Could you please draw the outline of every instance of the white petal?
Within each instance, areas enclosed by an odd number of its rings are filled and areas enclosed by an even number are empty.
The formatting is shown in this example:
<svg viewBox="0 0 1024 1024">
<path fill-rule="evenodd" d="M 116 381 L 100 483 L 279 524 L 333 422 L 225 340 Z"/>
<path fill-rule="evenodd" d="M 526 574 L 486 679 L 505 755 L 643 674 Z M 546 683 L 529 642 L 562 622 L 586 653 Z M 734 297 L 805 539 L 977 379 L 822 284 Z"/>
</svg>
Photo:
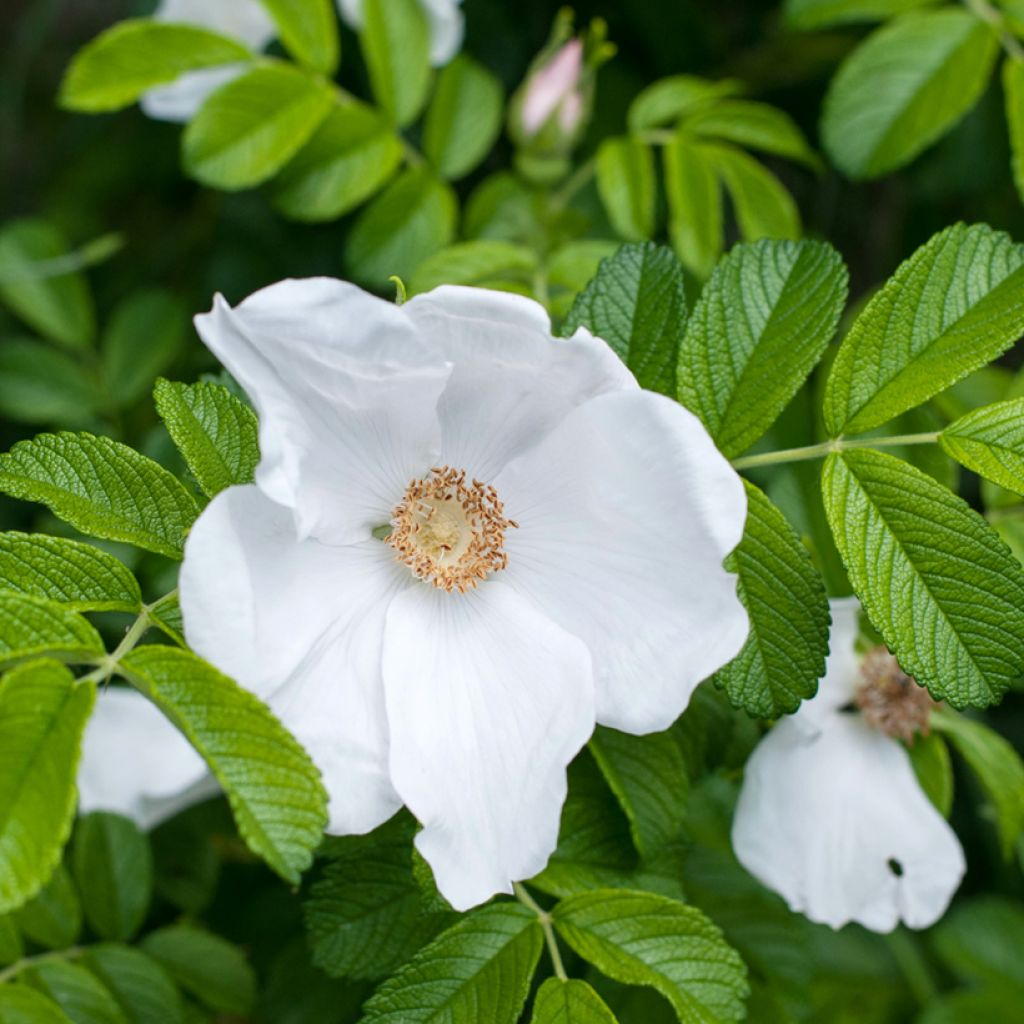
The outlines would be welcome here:
<svg viewBox="0 0 1024 1024">
<path fill-rule="evenodd" d="M 265 700 L 307 749 L 322 772 L 331 800 L 331 831 L 364 832 L 385 820 L 401 805 L 388 780 L 387 757 L 388 742 L 380 664 L 384 619 L 392 594 L 416 581 L 385 544 L 375 540 L 345 547 L 330 547 L 313 540 L 297 541 L 289 511 L 269 500 L 254 486 L 232 488 L 218 495 L 201 515 L 188 537 L 179 584 L 186 637 L 197 653 Z"/>
<path fill-rule="evenodd" d="M 236 39 L 256 51 L 262 50 L 276 36 L 276 27 L 268 11 L 259 0 L 162 0 L 153 16 L 156 21 L 195 25 Z"/>
<path fill-rule="evenodd" d="M 99 693 L 94 711 L 86 727 L 78 773 L 79 805 L 81 813 L 103 810 L 130 817 L 143 829 L 151 828 L 190 805 L 215 794 L 219 789 L 202 759 L 178 730 L 150 701 L 137 692 L 119 688 L 110 688 Z"/>
<path fill-rule="evenodd" d="M 500 892 L 511 892 L 511 881 L 531 877 L 543 868 L 556 845 L 560 813 L 566 794 L 566 767 L 593 729 L 593 690 L 589 656 L 583 644 L 556 626 L 501 583 L 490 581 L 465 595 L 447 594 L 423 583 L 395 597 L 388 614 L 383 660 L 391 745 L 391 776 L 397 790 L 424 827 L 417 839 L 417 847 L 432 867 L 439 889 L 457 910 L 465 910 Z"/>
<path fill-rule="evenodd" d="M 502 579 L 533 600 L 559 624 L 588 643 L 594 659 L 598 721 L 631 733 L 665 729 L 685 708 L 696 685 L 739 653 L 748 632 L 748 618 L 736 594 L 736 577 L 726 572 L 721 563 L 742 537 L 747 505 L 742 483 L 695 416 L 672 401 L 647 392 L 633 391 L 604 395 L 576 408 L 532 451 L 507 466 L 493 482 L 509 514 L 520 526 L 505 535 L 510 564 Z"/>
<path fill-rule="evenodd" d="M 186 123 L 194 116 L 212 93 L 245 72 L 250 66 L 241 62 L 228 65 L 203 69 L 181 75 L 171 83 L 151 89 L 142 95 L 139 102 L 143 111 L 150 118 L 175 123 Z"/>
<path fill-rule="evenodd" d="M 420 0 L 428 20 L 430 35 L 430 62 L 434 67 L 439 67 L 449 62 L 461 48 L 464 32 L 464 17 L 460 8 L 461 0 Z M 363 23 L 363 0 L 337 0 L 338 8 L 343 20 L 354 30 L 360 30 Z"/>
<path fill-rule="evenodd" d="M 928 927 L 942 915 L 965 873 L 964 854 L 954 832 L 921 790 L 906 752 L 897 741 L 869 728 L 858 715 L 834 713 L 812 737 L 790 720 L 781 721 L 759 745 L 749 760 L 733 824 L 732 841 L 739 860 L 758 880 L 784 897 L 792 909 L 837 929 L 851 920 L 880 933 L 893 929 L 900 920 L 914 928 Z M 898 876 L 889 862 L 897 863 L 903 874 Z"/>
<path fill-rule="evenodd" d="M 284 281 L 253 294 L 234 310 L 218 295 L 212 311 L 195 319 L 202 339 L 247 390 L 260 415 L 261 460 L 255 480 L 267 496 L 293 509 L 300 535 L 340 544 L 366 540 L 373 528 L 388 522 L 410 479 L 421 476 L 435 463 L 441 440 L 435 407 L 451 368 L 422 340 L 408 316 L 394 304 L 377 298 L 348 283 L 327 279 Z"/>
<path fill-rule="evenodd" d="M 465 469 L 475 478 L 490 482 L 511 458 L 536 445 L 572 408 L 601 393 L 638 387 L 633 377 L 607 344 L 581 329 L 570 339 L 553 338 L 548 314 L 540 304 L 521 296 L 475 288 L 444 286 L 410 300 L 403 308 L 424 335 L 453 365 L 452 375 L 438 407 L 442 431 L 441 463 Z"/>
</svg>

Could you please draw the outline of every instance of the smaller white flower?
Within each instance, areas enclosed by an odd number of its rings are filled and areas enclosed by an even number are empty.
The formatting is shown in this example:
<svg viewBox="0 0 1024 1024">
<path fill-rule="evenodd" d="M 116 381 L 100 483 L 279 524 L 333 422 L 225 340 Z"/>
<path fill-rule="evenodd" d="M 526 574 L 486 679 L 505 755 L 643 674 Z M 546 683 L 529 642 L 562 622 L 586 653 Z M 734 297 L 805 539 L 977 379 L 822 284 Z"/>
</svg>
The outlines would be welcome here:
<svg viewBox="0 0 1024 1024">
<path fill-rule="evenodd" d="M 926 726 L 932 703 L 926 692 L 900 671 L 895 659 L 882 647 L 861 658 L 855 649 L 860 608 L 855 599 L 832 601 L 831 651 L 818 695 L 772 729 L 749 759 L 733 825 L 732 842 L 739 861 L 763 884 L 784 896 L 791 909 L 836 929 L 852 921 L 878 932 L 891 931 L 901 920 L 911 928 L 926 928 L 941 917 L 964 876 L 965 859 L 957 836 L 921 789 L 906 750 L 895 737 L 909 739 Z"/>
<path fill-rule="evenodd" d="M 129 817 L 144 830 L 150 829 L 184 809 L 219 792 L 219 787 L 200 756 L 171 722 L 146 698 L 132 689 L 110 688 L 99 692 L 93 713 L 86 727 L 77 779 L 80 812 L 107 811 Z"/>
<path fill-rule="evenodd" d="M 266 8 L 256 0 L 162 0 L 153 16 L 154 20 L 165 23 L 186 24 L 210 30 L 240 41 L 257 53 L 262 51 L 276 35 L 276 28 Z M 212 92 L 245 72 L 246 63 L 232 63 L 224 66 L 208 68 L 186 73 L 167 85 L 157 87 L 145 93 L 139 102 L 143 110 L 150 118 L 179 123 L 187 122 L 193 117 Z"/>
<path fill-rule="evenodd" d="M 435 67 L 440 67 L 450 62 L 460 49 L 464 35 L 464 16 L 461 9 L 462 0 L 419 0 L 427 17 L 430 35 L 429 62 Z M 363 24 L 363 0 L 337 0 L 339 10 L 344 21 L 357 32 Z"/>
</svg>

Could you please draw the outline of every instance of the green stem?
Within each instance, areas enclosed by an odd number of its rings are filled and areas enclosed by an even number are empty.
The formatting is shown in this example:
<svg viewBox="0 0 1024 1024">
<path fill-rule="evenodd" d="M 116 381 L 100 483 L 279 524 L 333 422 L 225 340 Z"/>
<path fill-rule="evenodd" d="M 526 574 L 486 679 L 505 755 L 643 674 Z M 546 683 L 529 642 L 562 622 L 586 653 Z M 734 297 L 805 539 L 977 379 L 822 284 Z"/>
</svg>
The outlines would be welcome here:
<svg viewBox="0 0 1024 1024">
<path fill-rule="evenodd" d="M 1002 47 L 1009 57 L 1020 62 L 1024 62 L 1024 48 L 1009 27 L 1002 12 L 986 0 L 964 0 L 965 5 L 975 16 L 989 24 L 995 29 Z"/>
<path fill-rule="evenodd" d="M 896 447 L 935 443 L 939 436 L 939 432 L 930 432 L 889 437 L 847 439 L 839 438 L 807 446 L 741 457 L 732 461 L 733 468 L 740 470 L 783 463 L 812 460 L 825 457 L 830 454 L 850 449 Z"/>
<path fill-rule="evenodd" d="M 523 885 L 517 882 L 513 886 L 516 898 L 536 915 L 542 929 L 556 977 L 563 981 L 569 980 L 562 960 L 550 914 L 542 908 L 532 897 Z"/>
<path fill-rule="evenodd" d="M 0 985 L 13 979 L 24 970 L 48 962 L 75 959 L 85 951 L 82 947 L 73 946 L 63 950 L 38 954 L 22 958 L 0 971 Z"/>
<path fill-rule="evenodd" d="M 916 1001 L 922 1007 L 930 1003 L 937 996 L 937 989 L 929 968 L 920 951 L 914 938 L 901 926 L 886 936 L 887 943 Z"/>
<path fill-rule="evenodd" d="M 551 205 L 557 211 L 567 206 L 579 191 L 589 183 L 596 173 L 596 157 L 591 157 L 580 165 L 551 197 Z"/>
</svg>

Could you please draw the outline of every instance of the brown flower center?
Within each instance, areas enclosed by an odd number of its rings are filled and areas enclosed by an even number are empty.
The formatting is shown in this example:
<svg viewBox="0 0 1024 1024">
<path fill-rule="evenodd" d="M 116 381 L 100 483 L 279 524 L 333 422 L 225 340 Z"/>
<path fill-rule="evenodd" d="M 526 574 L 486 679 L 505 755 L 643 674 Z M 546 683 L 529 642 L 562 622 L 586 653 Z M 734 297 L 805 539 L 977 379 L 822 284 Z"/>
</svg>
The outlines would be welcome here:
<svg viewBox="0 0 1024 1024">
<path fill-rule="evenodd" d="M 867 653 L 861 665 L 861 679 L 857 687 L 854 700 L 868 724 L 891 736 L 912 744 L 917 733 L 927 735 L 929 731 L 929 716 L 936 704 L 925 689 L 901 669 L 895 657 L 883 646 L 877 646 Z"/>
</svg>

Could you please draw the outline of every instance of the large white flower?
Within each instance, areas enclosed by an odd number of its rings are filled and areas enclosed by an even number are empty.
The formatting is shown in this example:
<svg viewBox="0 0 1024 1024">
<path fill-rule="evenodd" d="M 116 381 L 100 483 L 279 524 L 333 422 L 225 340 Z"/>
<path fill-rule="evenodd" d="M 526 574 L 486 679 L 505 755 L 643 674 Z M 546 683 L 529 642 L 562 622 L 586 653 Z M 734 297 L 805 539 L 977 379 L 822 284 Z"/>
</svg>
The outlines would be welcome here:
<svg viewBox="0 0 1024 1024">
<path fill-rule="evenodd" d="M 838 929 L 851 920 L 880 933 L 894 929 L 900 920 L 912 928 L 927 927 L 943 915 L 965 872 L 964 854 L 957 837 L 920 787 L 906 750 L 895 737 L 910 740 L 926 723 L 932 703 L 926 692 L 901 672 L 894 658 L 882 647 L 861 658 L 855 649 L 860 605 L 853 599 L 832 601 L 831 651 L 818 694 L 793 715 L 780 721 L 760 743 L 747 763 L 732 830 L 733 847 L 741 863 L 766 886 L 781 894 L 793 910 Z"/>
<path fill-rule="evenodd" d="M 462 0 L 418 0 L 427 17 L 430 36 L 430 61 L 433 66 L 440 67 L 451 61 L 461 47 L 464 34 L 464 17 L 461 7 Z M 357 30 L 361 28 L 363 21 L 363 0 L 337 0 L 342 17 L 349 26 Z"/>
<path fill-rule="evenodd" d="M 666 728 L 683 710 L 695 685 L 738 653 L 749 625 L 722 559 L 740 540 L 746 508 L 742 484 L 694 415 L 664 397 L 644 392 L 606 344 L 582 330 L 569 340 L 554 338 L 544 308 L 522 296 L 445 286 L 398 307 L 341 281 L 311 278 L 264 288 L 233 310 L 221 297 L 195 322 L 203 339 L 249 393 L 259 413 L 262 457 L 254 485 L 230 488 L 214 499 L 191 530 L 180 579 L 186 637 L 197 651 L 265 700 L 308 749 L 325 777 L 332 833 L 366 832 L 406 804 L 424 826 L 416 841 L 447 898 L 458 908 L 468 908 L 542 869 L 556 842 L 567 765 L 599 722 L 636 733 Z"/>
</svg>

